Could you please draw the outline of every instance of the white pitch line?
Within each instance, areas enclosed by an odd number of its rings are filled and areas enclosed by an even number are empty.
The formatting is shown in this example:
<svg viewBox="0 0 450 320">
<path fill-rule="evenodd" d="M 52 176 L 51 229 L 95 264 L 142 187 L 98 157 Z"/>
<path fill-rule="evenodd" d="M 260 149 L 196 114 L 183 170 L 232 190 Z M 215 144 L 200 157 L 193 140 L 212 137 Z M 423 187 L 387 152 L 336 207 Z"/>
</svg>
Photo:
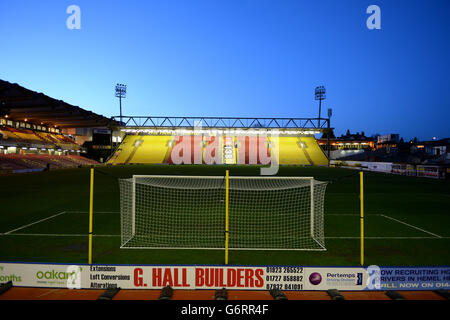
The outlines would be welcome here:
<svg viewBox="0 0 450 320">
<path fill-rule="evenodd" d="M 364 237 L 364 239 L 375 240 L 386 240 L 390 239 L 394 240 L 397 239 L 402 240 L 402 239 L 406 240 L 413 239 L 450 239 L 450 237 Z M 356 236 L 354 237 L 335 237 L 331 236 L 333 237 L 325 237 L 325 239 L 359 239 L 361 238 Z"/>
<path fill-rule="evenodd" d="M 66 211 L 62 211 L 64 212 L 61 212 L 51 216 L 37 221 L 20 227 L 16 229 L 8 231 L 9 232 L 4 233 L 4 235 L 7 235 L 14 232 L 28 227 L 39 223 L 53 218 L 55 217 L 66 213 Z"/>
<path fill-rule="evenodd" d="M 85 237 L 89 234 L 39 234 L 33 233 L 35 234 L 27 233 L 16 233 L 12 234 L 0 234 L 0 236 L 32 236 L 55 237 Z M 450 237 L 394 237 L 365 237 L 365 239 L 373 240 L 396 239 L 450 239 Z M 325 239 L 360 239 L 359 235 L 354 237 L 350 236 L 346 237 L 347 236 L 331 236 L 329 237 L 325 237 Z M 97 234 L 99 235 L 94 234 L 93 237 L 120 237 L 120 235 L 105 235 Z"/>
<path fill-rule="evenodd" d="M 399 220 L 385 215 L 384 214 L 380 214 L 380 216 L 382 216 L 388 219 L 392 220 L 410 227 L 420 231 L 431 235 L 438 238 L 442 238 L 442 236 L 440 236 L 431 232 L 428 231 L 415 226 Z"/>
<path fill-rule="evenodd" d="M 115 211 L 95 211 L 92 213 L 97 214 L 95 213 L 99 214 L 110 213 L 114 213 L 116 214 L 121 212 Z M 87 211 L 65 211 L 68 213 L 78 213 L 89 214 L 89 212 Z"/>
<path fill-rule="evenodd" d="M 324 216 L 345 216 L 360 217 L 360 214 L 350 213 L 325 213 Z M 372 217 L 375 216 L 381 216 L 381 214 L 365 214 L 366 218 L 368 216 Z"/>
</svg>

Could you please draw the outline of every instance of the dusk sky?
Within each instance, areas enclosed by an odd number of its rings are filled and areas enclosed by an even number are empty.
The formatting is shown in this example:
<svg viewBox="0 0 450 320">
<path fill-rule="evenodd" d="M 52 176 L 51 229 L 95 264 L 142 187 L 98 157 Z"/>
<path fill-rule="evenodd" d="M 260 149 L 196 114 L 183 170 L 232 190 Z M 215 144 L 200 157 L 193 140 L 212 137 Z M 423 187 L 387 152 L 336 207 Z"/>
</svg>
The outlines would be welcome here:
<svg viewBox="0 0 450 320">
<path fill-rule="evenodd" d="M 326 115 L 328 107 L 333 109 L 332 123 L 337 136 L 349 131 L 364 131 L 367 135 L 397 133 L 407 140 L 416 136 L 422 140 L 450 137 L 450 0 L 418 1 L 383 1 L 345 0 L 341 1 L 193 0 L 108 1 L 78 0 L 65 1 L 1 0 L 0 5 L 0 78 L 108 117 L 119 115 L 119 104 L 113 93 L 116 82 L 127 84 L 128 92 L 123 104 L 123 115 L 168 116 L 298 117 L 317 117 L 319 104 L 314 99 L 314 87 L 321 85 L 326 86 L 327 96 L 322 106 L 322 116 Z M 378 5 L 381 11 L 381 29 L 369 30 L 365 23 L 371 14 L 365 12 L 369 5 Z M 65 22 L 71 15 L 65 12 L 69 5 L 77 5 L 81 11 L 81 29 L 68 29 Z"/>
</svg>

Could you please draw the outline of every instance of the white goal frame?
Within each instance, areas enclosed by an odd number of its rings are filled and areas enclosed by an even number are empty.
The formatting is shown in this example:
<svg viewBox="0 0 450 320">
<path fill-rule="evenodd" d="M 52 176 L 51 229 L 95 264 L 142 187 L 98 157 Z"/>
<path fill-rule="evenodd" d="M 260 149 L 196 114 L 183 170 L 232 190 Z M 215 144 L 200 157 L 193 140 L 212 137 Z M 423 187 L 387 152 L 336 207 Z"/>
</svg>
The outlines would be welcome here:
<svg viewBox="0 0 450 320">
<path fill-rule="evenodd" d="M 229 180 L 238 179 L 250 179 L 254 180 L 259 179 L 276 179 L 280 180 L 284 179 L 289 180 L 308 180 L 310 188 L 310 236 L 320 248 L 285 248 L 287 249 L 279 248 L 229 248 L 229 250 L 261 250 L 284 251 L 327 251 L 326 247 L 315 238 L 315 214 L 314 177 L 294 177 L 290 176 L 286 177 L 280 176 L 229 176 Z M 136 180 L 140 178 L 166 178 L 189 179 L 224 179 L 224 176 L 197 176 L 175 175 L 133 175 L 132 178 L 131 207 L 131 221 L 132 237 L 126 242 L 122 244 L 120 248 L 131 249 L 156 249 L 199 250 L 222 250 L 225 248 L 193 247 L 142 247 L 126 246 L 126 243 L 132 239 L 136 231 Z"/>
</svg>

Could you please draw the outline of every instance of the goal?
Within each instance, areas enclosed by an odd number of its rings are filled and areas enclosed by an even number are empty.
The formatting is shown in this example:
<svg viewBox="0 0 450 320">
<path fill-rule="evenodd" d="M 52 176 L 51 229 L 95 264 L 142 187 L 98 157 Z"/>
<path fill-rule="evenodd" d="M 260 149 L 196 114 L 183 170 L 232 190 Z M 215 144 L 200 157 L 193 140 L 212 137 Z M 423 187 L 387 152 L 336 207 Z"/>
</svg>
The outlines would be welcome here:
<svg viewBox="0 0 450 320">
<path fill-rule="evenodd" d="M 324 199 L 327 182 L 318 181 L 311 177 L 290 177 L 260 176 L 256 177 L 232 176 L 201 176 L 135 175 L 129 179 L 119 179 L 120 191 L 121 233 L 121 248 L 184 249 L 275 250 L 325 250 L 324 235 Z"/>
</svg>

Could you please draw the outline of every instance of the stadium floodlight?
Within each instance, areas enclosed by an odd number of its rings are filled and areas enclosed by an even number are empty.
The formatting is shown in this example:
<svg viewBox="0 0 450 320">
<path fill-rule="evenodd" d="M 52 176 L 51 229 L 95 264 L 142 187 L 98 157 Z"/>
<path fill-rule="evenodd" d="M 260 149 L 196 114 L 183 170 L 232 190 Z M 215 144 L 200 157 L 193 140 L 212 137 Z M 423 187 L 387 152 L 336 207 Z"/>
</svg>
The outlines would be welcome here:
<svg viewBox="0 0 450 320">
<path fill-rule="evenodd" d="M 327 182 L 318 181 L 311 177 L 287 177 L 265 176 L 245 177 L 229 176 L 189 176 L 135 175 L 128 179 L 119 179 L 121 223 L 121 248 L 185 249 L 266 250 L 325 250 L 324 235 L 324 199 Z"/>
<path fill-rule="evenodd" d="M 320 128 L 321 106 L 321 101 L 324 100 L 325 100 L 326 94 L 325 96 L 326 91 L 324 86 L 319 86 L 315 88 L 315 100 L 319 100 L 319 114 L 318 127 Z"/>
<path fill-rule="evenodd" d="M 115 91 L 115 96 L 119 98 L 120 104 L 120 122 L 122 122 L 122 109 L 121 100 L 126 97 L 127 86 L 124 84 L 116 84 Z"/>
</svg>

